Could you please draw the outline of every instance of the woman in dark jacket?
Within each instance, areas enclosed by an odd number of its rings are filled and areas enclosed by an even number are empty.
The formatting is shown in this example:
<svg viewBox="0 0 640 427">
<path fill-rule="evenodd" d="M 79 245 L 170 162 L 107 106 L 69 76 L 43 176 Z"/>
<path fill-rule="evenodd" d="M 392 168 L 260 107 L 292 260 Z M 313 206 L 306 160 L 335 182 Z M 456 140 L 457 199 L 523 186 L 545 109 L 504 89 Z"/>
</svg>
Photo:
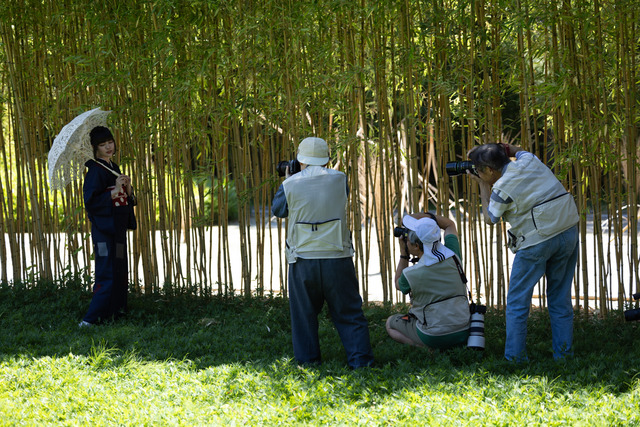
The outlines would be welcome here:
<svg viewBox="0 0 640 427">
<path fill-rule="evenodd" d="M 126 237 L 127 229 L 136 229 L 136 221 L 133 209 L 135 202 L 130 177 L 122 174 L 118 166 L 111 161 L 116 149 L 114 138 L 109 129 L 99 125 L 90 131 L 90 138 L 95 158 L 86 162 L 88 169 L 83 185 L 85 208 L 90 219 L 95 262 L 95 281 L 92 300 L 88 311 L 78 326 L 91 326 L 103 320 L 124 314 L 127 308 L 128 274 L 127 247 Z"/>
</svg>

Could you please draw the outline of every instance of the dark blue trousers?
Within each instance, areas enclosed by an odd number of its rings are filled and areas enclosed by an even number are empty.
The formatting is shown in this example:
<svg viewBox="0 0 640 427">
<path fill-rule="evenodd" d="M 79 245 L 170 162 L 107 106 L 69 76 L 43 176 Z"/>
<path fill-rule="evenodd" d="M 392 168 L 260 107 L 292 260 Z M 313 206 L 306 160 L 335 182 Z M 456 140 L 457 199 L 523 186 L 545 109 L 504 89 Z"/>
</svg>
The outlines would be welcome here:
<svg viewBox="0 0 640 427">
<path fill-rule="evenodd" d="M 92 225 L 92 239 L 94 247 L 95 269 L 95 280 L 92 300 L 88 310 L 83 320 L 90 323 L 95 323 L 112 317 L 116 317 L 125 312 L 127 308 L 128 278 L 128 267 L 126 237 L 126 229 L 117 230 L 115 234 L 105 234 Z"/>
<path fill-rule="evenodd" d="M 349 367 L 356 368 L 372 365 L 373 358 L 367 321 L 362 310 L 362 300 L 359 294 L 358 282 L 352 257 L 332 259 L 304 259 L 298 258 L 297 262 L 289 265 L 289 290 L 293 346 L 295 359 L 300 363 L 321 363 L 321 356 L 318 333 L 318 316 L 326 300 L 333 323 L 337 330 L 346 352 Z"/>
</svg>

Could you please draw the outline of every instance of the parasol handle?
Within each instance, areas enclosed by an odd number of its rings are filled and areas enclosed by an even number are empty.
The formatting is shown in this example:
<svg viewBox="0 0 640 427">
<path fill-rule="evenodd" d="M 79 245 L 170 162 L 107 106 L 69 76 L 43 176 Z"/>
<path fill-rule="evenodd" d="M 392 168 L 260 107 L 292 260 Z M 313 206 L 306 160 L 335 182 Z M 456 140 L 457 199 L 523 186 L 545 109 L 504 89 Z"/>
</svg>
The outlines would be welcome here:
<svg viewBox="0 0 640 427">
<path fill-rule="evenodd" d="M 96 161 L 97 160 L 92 159 L 93 161 L 102 167 L 110 172 L 117 177 L 121 176 L 121 174 L 112 169 L 101 163 Z"/>
</svg>

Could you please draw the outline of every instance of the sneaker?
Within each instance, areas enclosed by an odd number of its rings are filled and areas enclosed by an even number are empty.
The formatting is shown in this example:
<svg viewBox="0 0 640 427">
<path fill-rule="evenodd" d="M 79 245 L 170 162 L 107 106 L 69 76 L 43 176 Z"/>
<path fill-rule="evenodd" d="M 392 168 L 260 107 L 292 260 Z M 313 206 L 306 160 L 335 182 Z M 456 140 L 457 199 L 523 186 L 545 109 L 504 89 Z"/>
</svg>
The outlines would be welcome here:
<svg viewBox="0 0 640 427">
<path fill-rule="evenodd" d="M 94 324 L 87 322 L 83 320 L 77 325 L 81 328 L 90 327 L 94 326 Z"/>
</svg>

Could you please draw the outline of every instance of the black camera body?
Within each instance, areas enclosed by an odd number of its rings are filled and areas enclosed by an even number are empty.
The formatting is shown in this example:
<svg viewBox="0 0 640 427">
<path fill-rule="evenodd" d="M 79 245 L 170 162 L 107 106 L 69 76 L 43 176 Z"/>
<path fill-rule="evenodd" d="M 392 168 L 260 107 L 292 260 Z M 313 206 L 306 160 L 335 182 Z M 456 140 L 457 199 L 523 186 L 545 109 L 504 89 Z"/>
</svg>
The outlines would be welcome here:
<svg viewBox="0 0 640 427">
<path fill-rule="evenodd" d="M 626 310 L 624 312 L 624 316 L 626 321 L 633 321 L 640 320 L 640 308 L 636 308 L 638 309 L 634 309 Z M 633 299 L 637 301 L 640 300 L 640 292 L 632 295 Z"/>
<path fill-rule="evenodd" d="M 469 161 L 458 161 L 456 162 L 450 162 L 446 163 L 445 170 L 449 176 L 455 176 L 467 173 L 465 172 L 468 170 L 473 174 L 477 176 L 477 171 L 473 162 Z"/>
<path fill-rule="evenodd" d="M 276 170 L 280 178 L 286 176 L 286 169 L 288 165 L 289 169 L 290 176 L 301 171 L 301 167 L 300 162 L 296 159 L 288 161 L 287 160 L 281 161 L 276 165 Z"/>
<path fill-rule="evenodd" d="M 395 227 L 393 231 L 393 235 L 397 238 L 402 237 L 406 238 L 407 237 L 410 230 L 404 227 Z"/>
<path fill-rule="evenodd" d="M 470 314 L 476 314 L 474 313 L 482 314 L 482 315 L 486 314 L 486 309 L 487 309 L 485 305 L 477 304 L 474 302 L 472 302 L 469 307 L 470 311 Z"/>
</svg>

